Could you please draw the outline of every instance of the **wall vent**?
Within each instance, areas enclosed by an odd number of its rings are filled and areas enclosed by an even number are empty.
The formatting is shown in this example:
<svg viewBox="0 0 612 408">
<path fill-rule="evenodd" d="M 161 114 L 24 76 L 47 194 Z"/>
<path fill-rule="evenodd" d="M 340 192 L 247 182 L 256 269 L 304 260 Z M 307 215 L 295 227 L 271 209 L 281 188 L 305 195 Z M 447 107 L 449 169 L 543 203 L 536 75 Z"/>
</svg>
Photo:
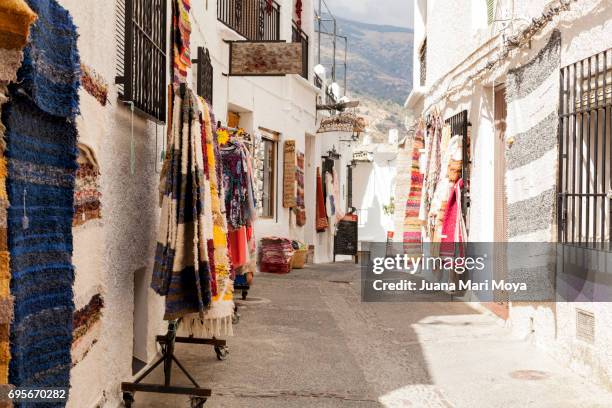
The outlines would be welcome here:
<svg viewBox="0 0 612 408">
<path fill-rule="evenodd" d="M 595 340 L 595 318 L 593 313 L 580 309 L 576 309 L 576 338 L 590 344 L 593 344 Z"/>
</svg>

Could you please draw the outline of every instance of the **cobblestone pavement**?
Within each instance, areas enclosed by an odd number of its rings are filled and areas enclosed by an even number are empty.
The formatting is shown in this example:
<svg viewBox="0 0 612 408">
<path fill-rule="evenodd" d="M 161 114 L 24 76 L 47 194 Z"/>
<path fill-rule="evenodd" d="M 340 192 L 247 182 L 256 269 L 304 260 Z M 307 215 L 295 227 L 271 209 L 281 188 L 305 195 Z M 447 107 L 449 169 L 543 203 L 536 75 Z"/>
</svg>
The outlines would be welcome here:
<svg viewBox="0 0 612 408">
<path fill-rule="evenodd" d="M 206 402 L 205 408 L 378 407 L 463 407 L 467 408 L 530 407 L 611 407 L 612 394 L 588 382 L 557 363 L 528 341 L 515 339 L 497 319 L 479 312 L 465 304 L 432 302 L 393 304 L 360 303 L 359 268 L 349 263 L 313 266 L 284 275 L 260 274 L 241 309 L 242 318 L 235 328 L 235 337 L 229 339 L 230 355 L 226 361 L 218 361 L 210 347 L 178 345 L 176 355 L 202 385 L 213 388 L 213 397 Z M 137 393 L 135 407 L 189 407 L 188 399 L 169 395 L 148 395 Z M 174 379 L 187 386 L 187 380 L 175 371 Z M 161 380 L 161 370 L 157 369 L 156 379 Z"/>
</svg>

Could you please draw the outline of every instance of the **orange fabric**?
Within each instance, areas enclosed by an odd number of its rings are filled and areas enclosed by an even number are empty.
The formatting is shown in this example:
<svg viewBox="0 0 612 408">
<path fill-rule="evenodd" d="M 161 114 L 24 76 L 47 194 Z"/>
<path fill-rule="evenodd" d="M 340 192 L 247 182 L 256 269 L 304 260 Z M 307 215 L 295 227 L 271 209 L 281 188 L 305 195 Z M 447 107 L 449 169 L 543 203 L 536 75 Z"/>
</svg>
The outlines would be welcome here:
<svg viewBox="0 0 612 408">
<path fill-rule="evenodd" d="M 229 232 L 229 240 L 231 259 L 232 265 L 235 269 L 243 266 L 248 262 L 248 249 L 247 228 L 243 226 L 243 227 Z"/>
</svg>

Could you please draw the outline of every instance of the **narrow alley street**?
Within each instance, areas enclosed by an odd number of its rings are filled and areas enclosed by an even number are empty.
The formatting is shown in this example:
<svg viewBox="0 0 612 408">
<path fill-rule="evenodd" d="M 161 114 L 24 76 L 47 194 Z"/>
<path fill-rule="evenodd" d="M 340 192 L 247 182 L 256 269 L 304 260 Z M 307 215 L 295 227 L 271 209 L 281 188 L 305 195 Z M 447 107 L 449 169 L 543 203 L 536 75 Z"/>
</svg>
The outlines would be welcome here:
<svg viewBox="0 0 612 408">
<path fill-rule="evenodd" d="M 313 266 L 284 275 L 259 274 L 247 301 L 242 303 L 240 323 L 233 327 L 237 335 L 229 340 L 230 356 L 226 361 L 218 361 L 213 351 L 205 347 L 177 345 L 177 356 L 201 385 L 211 387 L 214 393 L 205 406 L 210 407 L 386 407 L 609 407 L 612 394 L 593 385 L 557 363 L 527 340 L 515 339 L 499 320 L 461 303 L 432 303 L 370 304 L 360 302 L 359 268 L 351 262 Z M 188 400 L 176 396 L 136 393 L 136 407 L 188 407 Z M 186 384 L 188 380 L 175 370 L 174 381 Z M 159 368 L 152 381 L 160 381 L 162 376 Z"/>
</svg>

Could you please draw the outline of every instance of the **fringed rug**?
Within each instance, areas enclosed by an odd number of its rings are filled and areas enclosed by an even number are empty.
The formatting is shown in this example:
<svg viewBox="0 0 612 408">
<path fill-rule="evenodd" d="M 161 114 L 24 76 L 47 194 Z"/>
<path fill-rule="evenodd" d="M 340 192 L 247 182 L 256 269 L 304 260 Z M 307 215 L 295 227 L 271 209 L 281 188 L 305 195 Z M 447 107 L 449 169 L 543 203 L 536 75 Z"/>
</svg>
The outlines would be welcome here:
<svg viewBox="0 0 612 408">
<path fill-rule="evenodd" d="M 76 181 L 74 197 L 74 201 L 75 213 L 73 219 L 73 227 L 81 226 L 89 221 L 101 218 L 101 200 L 100 183 L 99 179 L 100 173 L 99 166 L 93 149 L 82 143 L 78 144 L 79 155 L 77 160 L 78 164 L 78 169 L 76 175 Z"/>
<path fill-rule="evenodd" d="M 201 130 L 196 100 L 192 92 L 187 90 L 183 100 L 176 94 L 173 104 L 172 126 L 168 143 L 168 150 L 162 171 L 160 186 L 162 195 L 160 224 L 151 286 L 155 292 L 166 297 L 165 320 L 174 320 L 195 312 L 203 317 L 211 302 L 211 278 L 205 229 L 203 190 L 204 159 L 203 161 Z"/>
<path fill-rule="evenodd" d="M 38 15 L 38 20 L 31 30 L 31 42 L 25 49 L 24 63 L 18 72 L 18 83 L 11 87 L 11 99 L 2 115 L 7 128 L 6 134 L 9 175 L 7 186 L 10 205 L 8 213 L 8 240 L 12 276 L 11 289 L 14 299 L 14 319 L 11 329 L 11 346 L 10 381 L 17 387 L 69 387 L 70 381 L 73 304 L 72 226 L 74 179 L 76 168 L 76 145 L 77 133 L 73 118 L 78 110 L 79 62 L 76 29 L 68 12 L 52 0 L 28 0 L 29 5 Z M 45 406 L 63 406 L 62 402 Z"/>
</svg>

